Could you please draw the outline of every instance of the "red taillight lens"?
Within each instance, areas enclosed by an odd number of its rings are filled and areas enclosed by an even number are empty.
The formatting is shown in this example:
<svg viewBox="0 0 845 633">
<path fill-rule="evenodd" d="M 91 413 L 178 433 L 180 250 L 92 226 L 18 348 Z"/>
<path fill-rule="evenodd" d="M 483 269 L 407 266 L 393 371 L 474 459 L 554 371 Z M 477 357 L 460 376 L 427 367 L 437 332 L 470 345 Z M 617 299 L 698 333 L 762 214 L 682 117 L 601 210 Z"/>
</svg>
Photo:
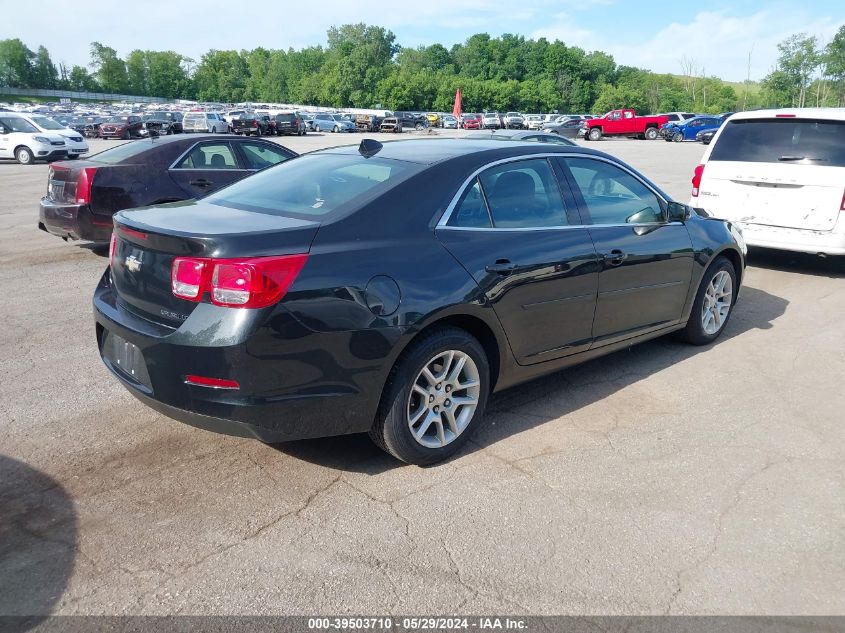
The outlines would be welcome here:
<svg viewBox="0 0 845 633">
<path fill-rule="evenodd" d="M 840 211 L 845 211 L 845 193 L 843 193 L 843 195 L 840 206 Z"/>
<path fill-rule="evenodd" d="M 794 114 L 775 114 L 776 118 L 794 118 L 797 116 Z"/>
<path fill-rule="evenodd" d="M 204 290 L 205 272 L 210 260 L 195 258 L 175 258 L 172 263 L 171 274 L 172 293 L 177 297 L 194 301 L 200 301 Z"/>
<path fill-rule="evenodd" d="M 97 170 L 97 167 L 86 167 L 81 169 L 77 177 L 76 192 L 76 202 L 79 204 L 88 204 L 91 200 L 90 196 L 92 183 Z"/>
<path fill-rule="evenodd" d="M 206 291 L 210 293 L 212 304 L 229 307 L 262 308 L 278 302 L 286 293 L 305 263 L 307 254 L 238 259 L 174 258 L 171 271 L 172 291 L 175 296 L 194 301 L 201 301 Z"/>
<path fill-rule="evenodd" d="M 109 266 L 111 267 L 113 264 L 116 248 L 116 244 L 117 238 L 116 233 L 112 232 L 109 251 Z"/>
<path fill-rule="evenodd" d="M 700 164 L 696 166 L 692 180 L 692 197 L 698 197 L 699 193 L 700 186 L 705 166 L 704 164 Z"/>
<path fill-rule="evenodd" d="M 185 384 L 221 389 L 239 389 L 240 387 L 238 382 L 234 380 L 216 378 L 193 375 L 187 375 L 185 378 Z"/>
</svg>

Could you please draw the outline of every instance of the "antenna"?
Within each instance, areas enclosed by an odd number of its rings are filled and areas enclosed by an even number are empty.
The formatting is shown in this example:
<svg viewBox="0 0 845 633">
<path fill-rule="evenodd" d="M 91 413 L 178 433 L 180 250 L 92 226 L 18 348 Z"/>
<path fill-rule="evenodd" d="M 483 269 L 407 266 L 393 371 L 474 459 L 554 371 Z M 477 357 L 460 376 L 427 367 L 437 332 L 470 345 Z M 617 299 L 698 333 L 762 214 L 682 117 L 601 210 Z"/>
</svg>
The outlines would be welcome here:
<svg viewBox="0 0 845 633">
<path fill-rule="evenodd" d="M 369 158 L 377 154 L 383 147 L 381 143 L 373 139 L 362 139 L 358 149 L 359 153 L 365 158 Z"/>
</svg>

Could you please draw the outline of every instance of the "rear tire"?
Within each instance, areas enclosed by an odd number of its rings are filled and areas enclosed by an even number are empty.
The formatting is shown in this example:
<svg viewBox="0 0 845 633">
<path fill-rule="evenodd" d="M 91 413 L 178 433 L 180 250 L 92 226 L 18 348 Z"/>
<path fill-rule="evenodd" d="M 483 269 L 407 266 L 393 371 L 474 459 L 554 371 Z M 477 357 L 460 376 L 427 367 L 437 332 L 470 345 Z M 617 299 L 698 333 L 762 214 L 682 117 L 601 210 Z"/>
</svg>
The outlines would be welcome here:
<svg viewBox="0 0 845 633">
<path fill-rule="evenodd" d="M 649 127 L 645 132 L 645 139 L 650 141 L 656 139 L 658 135 L 658 130 L 653 127 Z"/>
<path fill-rule="evenodd" d="M 587 136 L 588 136 L 589 140 L 594 141 L 599 141 L 602 137 L 602 132 L 600 128 L 591 128 Z"/>
<path fill-rule="evenodd" d="M 706 345 L 714 341 L 723 332 L 732 312 L 738 290 L 737 281 L 737 273 L 731 261 L 720 255 L 710 265 L 703 276 L 685 329 L 681 331 L 682 338 L 693 345 Z"/>
<path fill-rule="evenodd" d="M 468 439 L 476 423 L 483 415 L 489 390 L 490 373 L 488 360 L 481 344 L 466 331 L 452 327 L 442 327 L 433 330 L 411 344 L 403 353 L 390 373 L 370 436 L 378 446 L 401 461 L 422 466 L 442 461 L 457 452 Z"/>
</svg>

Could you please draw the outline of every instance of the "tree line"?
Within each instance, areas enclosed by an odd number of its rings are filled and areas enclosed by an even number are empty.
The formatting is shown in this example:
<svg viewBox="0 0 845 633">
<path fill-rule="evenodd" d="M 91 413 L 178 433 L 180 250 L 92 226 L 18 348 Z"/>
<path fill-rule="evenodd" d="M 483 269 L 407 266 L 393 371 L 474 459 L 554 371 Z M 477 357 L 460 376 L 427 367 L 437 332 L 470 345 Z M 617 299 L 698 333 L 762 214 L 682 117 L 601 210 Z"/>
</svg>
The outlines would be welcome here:
<svg viewBox="0 0 845 633">
<path fill-rule="evenodd" d="M 19 38 L 0 40 L 0 86 L 64 89 L 233 103 L 250 102 L 299 103 L 339 107 L 379 107 L 396 110 L 451 110 L 456 88 L 461 87 L 465 111 L 516 110 L 527 112 L 601 112 L 620 107 L 631 107 L 643 112 L 673 111 L 718 112 L 763 107 L 845 104 L 845 24 L 828 44 L 822 47 L 817 38 L 800 32 L 779 44 L 778 65 L 759 83 L 731 84 L 697 70 L 693 60 L 679 60 L 683 75 L 661 74 L 616 63 L 610 55 L 540 38 L 536 40 L 508 33 L 496 38 L 481 32 L 448 49 L 440 44 L 410 48 L 398 46 L 394 33 L 382 27 L 355 23 L 328 29 L 327 44 L 296 49 L 209 50 L 198 61 L 172 51 L 132 50 L 124 60 L 114 49 L 96 41 L 91 44 L 89 66 L 55 64 L 44 45 L 32 51 Z"/>
</svg>

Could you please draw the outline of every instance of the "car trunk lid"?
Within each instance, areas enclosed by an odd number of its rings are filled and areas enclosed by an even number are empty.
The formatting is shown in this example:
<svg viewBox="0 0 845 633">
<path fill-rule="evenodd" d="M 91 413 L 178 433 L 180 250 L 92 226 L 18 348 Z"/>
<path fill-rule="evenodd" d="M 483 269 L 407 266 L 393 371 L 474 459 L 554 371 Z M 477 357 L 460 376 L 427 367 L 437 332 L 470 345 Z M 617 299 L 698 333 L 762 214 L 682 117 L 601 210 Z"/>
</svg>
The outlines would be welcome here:
<svg viewBox="0 0 845 633">
<path fill-rule="evenodd" d="M 235 209 L 198 201 L 187 201 L 121 212 L 115 216 L 115 247 L 111 267 L 112 280 L 119 302 L 128 310 L 143 318 L 172 327 L 179 327 L 197 306 L 197 302 L 176 297 L 171 289 L 171 268 L 175 257 L 226 259 L 307 253 L 319 227 L 317 222 Z"/>
</svg>

